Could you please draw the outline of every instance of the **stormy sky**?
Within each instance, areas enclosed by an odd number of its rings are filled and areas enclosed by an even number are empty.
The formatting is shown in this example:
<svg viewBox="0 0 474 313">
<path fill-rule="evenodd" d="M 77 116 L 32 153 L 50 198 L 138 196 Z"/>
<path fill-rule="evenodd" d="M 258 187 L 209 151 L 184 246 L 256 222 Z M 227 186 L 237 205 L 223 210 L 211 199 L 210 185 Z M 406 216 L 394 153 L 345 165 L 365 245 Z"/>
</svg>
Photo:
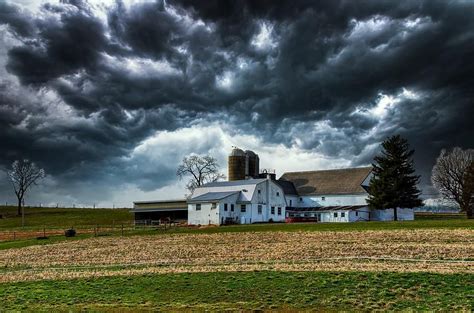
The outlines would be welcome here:
<svg viewBox="0 0 474 313">
<path fill-rule="evenodd" d="M 226 173 L 226 157 L 233 145 L 259 153 L 262 167 L 274 168 L 279 175 L 285 171 L 337 168 L 370 164 L 382 141 L 389 135 L 402 134 L 415 150 L 415 162 L 418 173 L 422 176 L 420 186 L 426 194 L 433 193 L 429 183 L 431 169 L 441 149 L 455 147 L 474 148 L 474 1 L 268 1 L 179 0 L 173 1 L 70 1 L 0 0 L 0 201 L 14 201 L 14 196 L 4 172 L 16 158 L 28 158 L 44 168 L 48 175 L 27 197 L 26 203 L 131 206 L 132 201 L 183 197 L 185 183 L 176 179 L 175 172 L 180 160 L 188 154 L 211 154 L 219 160 L 222 171 Z"/>
</svg>

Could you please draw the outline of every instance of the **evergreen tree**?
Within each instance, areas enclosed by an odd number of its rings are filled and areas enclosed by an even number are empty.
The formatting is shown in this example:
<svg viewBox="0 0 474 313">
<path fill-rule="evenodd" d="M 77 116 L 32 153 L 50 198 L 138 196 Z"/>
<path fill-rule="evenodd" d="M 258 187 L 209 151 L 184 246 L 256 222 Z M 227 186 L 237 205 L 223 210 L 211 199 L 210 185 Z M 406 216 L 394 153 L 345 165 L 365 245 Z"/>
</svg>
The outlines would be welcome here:
<svg viewBox="0 0 474 313">
<path fill-rule="evenodd" d="M 414 150 L 409 150 L 408 141 L 399 135 L 395 135 L 385 140 L 382 144 L 383 149 L 382 153 L 374 158 L 373 171 L 374 175 L 369 184 L 369 193 L 368 204 L 371 209 L 394 209 L 394 220 L 398 220 L 397 213 L 397 208 L 412 208 L 421 206 L 422 202 L 419 198 L 420 192 L 417 187 L 420 176 L 414 174 L 415 172 L 413 158 Z"/>
<path fill-rule="evenodd" d="M 468 218 L 470 219 L 474 218 L 474 161 L 471 161 L 470 165 L 468 167 L 464 176 L 463 193 L 462 198 L 463 196 L 463 201 L 466 205 L 466 206 L 465 210 Z"/>
</svg>

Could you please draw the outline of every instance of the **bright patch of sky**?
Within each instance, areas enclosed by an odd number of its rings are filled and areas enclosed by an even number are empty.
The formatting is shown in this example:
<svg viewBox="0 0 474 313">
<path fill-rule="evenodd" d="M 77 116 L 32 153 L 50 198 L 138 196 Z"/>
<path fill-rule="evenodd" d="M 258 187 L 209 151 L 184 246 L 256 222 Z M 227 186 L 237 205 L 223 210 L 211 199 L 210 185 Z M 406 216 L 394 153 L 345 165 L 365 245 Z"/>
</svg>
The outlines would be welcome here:
<svg viewBox="0 0 474 313">
<path fill-rule="evenodd" d="M 136 57 L 130 58 L 119 58 L 103 53 L 104 58 L 109 65 L 119 70 L 126 70 L 131 76 L 144 77 L 142 76 L 151 77 L 156 77 L 172 75 L 178 75 L 182 72 L 175 68 L 165 59 L 157 61 L 145 58 Z"/>
<path fill-rule="evenodd" d="M 391 21 L 389 17 L 377 15 L 365 20 L 361 20 L 352 19 L 350 23 L 352 27 L 352 29 L 347 37 L 350 40 L 359 40 L 364 38 L 371 37 L 377 35 L 383 31 L 390 25 Z"/>
<path fill-rule="evenodd" d="M 222 89 L 229 90 L 232 88 L 234 79 L 234 74 L 228 70 L 221 75 L 216 77 L 216 86 Z"/>
<path fill-rule="evenodd" d="M 271 23 L 262 21 L 261 23 L 260 21 L 260 29 L 258 33 L 254 36 L 251 42 L 252 45 L 258 50 L 264 50 L 264 51 L 272 49 L 276 47 L 277 43 L 273 35 L 273 27 L 274 27 Z"/>
</svg>

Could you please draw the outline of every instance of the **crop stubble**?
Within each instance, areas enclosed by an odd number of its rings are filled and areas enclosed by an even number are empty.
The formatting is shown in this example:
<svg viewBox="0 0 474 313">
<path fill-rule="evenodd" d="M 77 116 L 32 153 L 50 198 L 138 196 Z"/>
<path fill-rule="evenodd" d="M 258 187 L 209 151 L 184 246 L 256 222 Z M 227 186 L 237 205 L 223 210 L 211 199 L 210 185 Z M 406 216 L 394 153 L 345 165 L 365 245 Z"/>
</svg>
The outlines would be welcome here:
<svg viewBox="0 0 474 313">
<path fill-rule="evenodd" d="M 352 232 L 262 232 L 203 234 L 178 234 L 147 236 L 93 238 L 41 246 L 36 246 L 0 251 L 0 282 L 45 279 L 60 279 L 117 275 L 134 275 L 150 273 L 233 271 L 271 270 L 300 271 L 395 271 L 399 272 L 474 273 L 474 231 L 469 229 L 439 230 L 423 230 L 356 231 Z"/>
</svg>

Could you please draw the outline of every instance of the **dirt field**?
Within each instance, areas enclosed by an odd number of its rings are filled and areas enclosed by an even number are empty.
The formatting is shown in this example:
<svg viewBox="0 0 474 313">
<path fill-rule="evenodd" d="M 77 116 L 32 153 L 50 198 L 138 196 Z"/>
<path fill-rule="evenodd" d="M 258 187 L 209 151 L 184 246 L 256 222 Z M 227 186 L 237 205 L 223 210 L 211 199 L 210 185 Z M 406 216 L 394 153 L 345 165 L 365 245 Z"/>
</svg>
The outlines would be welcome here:
<svg viewBox="0 0 474 313">
<path fill-rule="evenodd" d="M 373 271 L 456 273 L 459 272 L 474 273 L 474 230 L 405 230 L 350 232 L 290 232 L 238 233 L 204 234 L 177 234 L 154 236 L 94 238 L 42 246 L 36 246 L 0 251 L 0 282 L 45 279 L 52 279 L 153 273 L 230 271 L 274 270 Z"/>
</svg>

